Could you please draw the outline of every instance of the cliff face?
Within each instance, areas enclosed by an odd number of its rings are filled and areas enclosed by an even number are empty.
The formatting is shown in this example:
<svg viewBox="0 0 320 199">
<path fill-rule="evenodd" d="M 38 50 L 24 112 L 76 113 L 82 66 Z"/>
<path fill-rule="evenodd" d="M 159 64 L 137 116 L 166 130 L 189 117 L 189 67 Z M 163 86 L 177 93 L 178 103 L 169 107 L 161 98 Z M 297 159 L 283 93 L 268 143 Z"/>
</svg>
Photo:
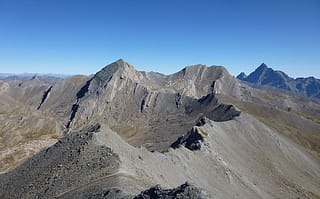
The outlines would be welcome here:
<svg viewBox="0 0 320 199">
<path fill-rule="evenodd" d="M 169 145 L 169 139 L 165 139 L 182 133 L 190 127 L 202 112 L 207 115 L 211 115 L 217 120 L 224 117 L 224 115 L 231 111 L 225 110 L 225 113 L 220 111 L 222 107 L 217 107 L 221 104 L 216 98 L 210 110 L 200 111 L 198 109 L 199 105 L 198 98 L 209 96 L 213 99 L 215 98 L 214 93 L 222 93 L 234 96 L 238 96 L 239 88 L 237 81 L 222 67 L 207 67 L 200 65 L 188 67 L 177 73 L 167 76 L 154 73 L 146 73 L 137 71 L 130 65 L 122 60 L 118 61 L 107 66 L 92 77 L 80 90 L 77 94 L 77 99 L 72 108 L 67 128 L 78 128 L 90 121 L 97 121 L 108 124 L 111 128 L 121 133 L 132 131 L 124 137 L 130 137 L 130 143 L 137 145 L 143 144 L 138 137 L 142 135 L 148 140 L 154 136 L 148 133 L 152 129 L 158 134 L 162 134 L 163 140 L 159 144 L 145 145 L 151 150 L 165 150 Z M 177 120 L 184 126 L 179 128 Z M 163 126 L 167 127 L 164 131 Z"/>
</svg>

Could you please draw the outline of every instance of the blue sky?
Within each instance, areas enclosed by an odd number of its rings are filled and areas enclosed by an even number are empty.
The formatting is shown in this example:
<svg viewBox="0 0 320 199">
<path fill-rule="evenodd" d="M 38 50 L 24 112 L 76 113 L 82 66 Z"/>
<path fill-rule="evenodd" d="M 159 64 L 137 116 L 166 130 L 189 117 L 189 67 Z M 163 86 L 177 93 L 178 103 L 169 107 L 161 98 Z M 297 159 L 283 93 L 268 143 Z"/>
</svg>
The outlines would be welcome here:
<svg viewBox="0 0 320 199">
<path fill-rule="evenodd" d="M 93 74 L 107 64 L 121 58 L 132 64 L 139 70 L 154 71 L 165 73 L 172 73 L 181 69 L 185 66 L 199 63 L 209 65 L 224 65 L 234 76 L 242 71 L 251 72 L 262 62 L 276 69 L 282 70 L 295 77 L 300 76 L 313 76 L 320 77 L 320 1 L 316 0 L 271 0 L 267 1 L 209 0 L 111 0 L 107 1 L 61 0 L 0 0 L 0 72 L 9 72 L 20 73 L 27 72 L 50 73 L 79 74 Z"/>
</svg>

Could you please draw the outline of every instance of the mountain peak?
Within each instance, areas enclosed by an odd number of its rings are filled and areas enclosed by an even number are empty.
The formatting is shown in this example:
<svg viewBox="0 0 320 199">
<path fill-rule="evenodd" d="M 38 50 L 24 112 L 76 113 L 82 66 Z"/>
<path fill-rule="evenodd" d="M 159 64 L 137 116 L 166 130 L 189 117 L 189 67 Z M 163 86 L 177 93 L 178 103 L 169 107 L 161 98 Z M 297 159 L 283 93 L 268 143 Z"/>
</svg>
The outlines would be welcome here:
<svg viewBox="0 0 320 199">
<path fill-rule="evenodd" d="M 95 74 L 94 79 L 96 79 L 98 83 L 108 81 L 113 75 L 115 73 L 118 71 L 123 71 L 121 72 L 129 71 L 128 74 L 133 71 L 136 70 L 130 64 L 126 62 L 122 59 L 118 59 L 118 60 L 110 64 L 109 64 L 102 69 L 98 72 Z"/>
<path fill-rule="evenodd" d="M 122 59 L 121 58 L 116 61 L 110 64 L 109 64 L 103 68 L 112 67 L 120 68 L 125 67 L 132 67 L 131 65 Z"/>
<path fill-rule="evenodd" d="M 126 61 L 121 58 L 116 61 L 112 63 L 124 63 L 128 64 Z"/>
<path fill-rule="evenodd" d="M 259 70 L 263 70 L 268 69 L 268 66 L 264 63 L 263 63 L 256 69 Z"/>
<path fill-rule="evenodd" d="M 243 72 L 242 72 L 235 78 L 242 80 L 243 80 L 248 76 Z"/>
<path fill-rule="evenodd" d="M 261 85 L 265 85 L 274 87 L 280 89 L 291 91 L 291 92 L 301 94 L 308 97 L 320 98 L 320 80 L 313 78 L 299 78 L 295 79 L 289 76 L 285 73 L 268 67 L 264 62 L 259 67 L 255 69 L 255 71 L 251 73 L 247 76 L 243 76 L 242 73 L 237 76 L 237 79 L 255 84 Z"/>
</svg>

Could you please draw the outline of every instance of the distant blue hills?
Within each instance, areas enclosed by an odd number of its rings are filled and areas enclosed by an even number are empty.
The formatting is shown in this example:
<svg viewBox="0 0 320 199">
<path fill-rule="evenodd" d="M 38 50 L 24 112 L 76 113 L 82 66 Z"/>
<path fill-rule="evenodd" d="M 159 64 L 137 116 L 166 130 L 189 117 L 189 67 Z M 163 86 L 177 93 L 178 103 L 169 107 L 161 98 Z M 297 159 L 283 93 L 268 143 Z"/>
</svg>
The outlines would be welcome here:
<svg viewBox="0 0 320 199">
<path fill-rule="evenodd" d="M 45 73 L 18 73 L 20 74 L 12 73 L 0 73 L 0 79 L 1 79 L 14 76 L 18 77 L 22 77 L 26 78 L 30 77 L 31 78 L 35 76 L 48 77 L 62 78 L 63 79 L 71 76 L 72 75 L 61 74 Z"/>
<path fill-rule="evenodd" d="M 269 86 L 288 91 L 308 97 L 315 98 L 320 98 L 320 80 L 313 77 L 309 77 L 305 78 L 304 77 L 298 78 L 294 78 L 290 77 L 285 73 L 281 71 L 274 70 L 266 65 L 267 64 L 262 63 L 261 65 L 248 75 L 242 72 L 237 77 L 237 79 L 254 84 L 260 85 L 264 85 Z"/>
</svg>

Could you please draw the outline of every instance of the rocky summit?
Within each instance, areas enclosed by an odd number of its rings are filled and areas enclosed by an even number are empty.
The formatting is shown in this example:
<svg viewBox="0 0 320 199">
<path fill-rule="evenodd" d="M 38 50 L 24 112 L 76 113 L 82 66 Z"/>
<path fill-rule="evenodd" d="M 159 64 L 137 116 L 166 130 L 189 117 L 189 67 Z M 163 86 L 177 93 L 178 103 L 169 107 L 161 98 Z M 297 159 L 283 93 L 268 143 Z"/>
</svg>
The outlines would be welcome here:
<svg viewBox="0 0 320 199">
<path fill-rule="evenodd" d="M 164 75 L 159 73 L 138 71 L 130 64 L 121 59 L 104 67 L 94 75 L 88 76 L 53 77 L 43 76 L 5 76 L 0 79 L 0 198 L 157 198 L 161 199 L 180 198 L 320 198 L 320 103 L 318 97 L 316 84 L 317 80 L 313 78 L 292 79 L 282 72 L 275 71 L 263 64 L 253 73 L 247 76 L 243 73 L 236 79 L 222 66 L 191 65 L 171 75 Z"/>
<path fill-rule="evenodd" d="M 302 95 L 308 97 L 316 98 L 320 98 L 320 80 L 313 77 L 302 78 L 297 78 L 295 79 L 290 77 L 285 73 L 281 71 L 276 71 L 271 68 L 269 68 L 266 64 L 262 63 L 256 70 L 248 75 L 248 76 L 243 72 L 238 75 L 237 79 L 247 82 L 259 85 L 264 85 L 292 92 L 296 94 Z"/>
</svg>

